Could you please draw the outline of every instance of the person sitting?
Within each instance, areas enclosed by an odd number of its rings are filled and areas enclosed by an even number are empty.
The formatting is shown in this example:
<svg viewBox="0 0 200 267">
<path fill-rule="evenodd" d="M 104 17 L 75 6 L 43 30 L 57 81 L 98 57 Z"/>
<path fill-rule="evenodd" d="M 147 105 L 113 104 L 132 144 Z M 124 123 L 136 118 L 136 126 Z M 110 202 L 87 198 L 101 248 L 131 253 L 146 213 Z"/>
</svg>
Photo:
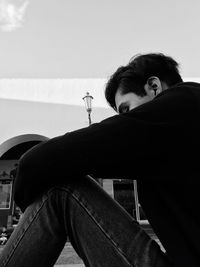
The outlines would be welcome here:
<svg viewBox="0 0 200 267">
<path fill-rule="evenodd" d="M 106 84 L 105 96 L 109 104 L 118 114 L 90 126 L 55 137 L 36 146 L 23 155 L 19 163 L 15 185 L 14 199 L 16 203 L 24 213 L 22 218 L 12 234 L 0 256 L 0 267 L 19 267 L 48 267 L 54 265 L 68 238 L 85 265 L 91 267 L 128 267 L 132 266 L 151 267 L 200 267 L 200 223 L 199 204 L 200 172 L 198 154 L 200 147 L 200 84 L 192 82 L 183 82 L 178 69 L 178 63 L 173 59 L 160 53 L 137 55 L 127 65 L 119 67 Z M 155 233 L 161 242 L 166 252 L 162 251 L 158 244 L 148 236 L 137 221 L 132 217 L 113 199 L 109 196 L 91 176 L 105 178 L 136 179 L 138 183 L 138 193 L 141 205 Z"/>
</svg>

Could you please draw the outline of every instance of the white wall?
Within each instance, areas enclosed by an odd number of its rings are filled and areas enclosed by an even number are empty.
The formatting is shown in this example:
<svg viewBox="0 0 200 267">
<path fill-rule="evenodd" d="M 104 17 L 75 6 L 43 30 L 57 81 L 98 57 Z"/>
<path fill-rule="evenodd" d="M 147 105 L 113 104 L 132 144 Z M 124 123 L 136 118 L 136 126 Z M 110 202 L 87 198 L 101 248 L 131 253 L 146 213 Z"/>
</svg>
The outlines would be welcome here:
<svg viewBox="0 0 200 267">
<path fill-rule="evenodd" d="M 82 99 L 87 90 L 94 98 L 92 102 L 93 109 L 91 115 L 93 123 L 98 122 L 106 118 L 115 114 L 113 110 L 109 108 L 104 97 L 104 87 L 105 80 L 101 79 L 64 79 L 66 80 L 52 79 L 47 80 L 41 79 L 0 79 L 0 126 L 1 131 L 0 138 L 0 144 L 13 137 L 26 134 L 36 134 L 46 136 L 50 138 L 71 131 L 88 126 L 88 115 L 86 111 L 83 99 Z"/>
<path fill-rule="evenodd" d="M 88 120 L 86 111 L 84 107 L 70 105 L 41 103 L 24 101 L 14 100 L 4 100 L 0 99 L 0 126 L 1 124 L 0 144 L 8 139 L 18 135 L 25 134 L 37 134 L 46 136 L 51 137 L 62 134 L 69 131 L 88 126 Z M 101 108 L 94 108 L 92 114 L 92 122 L 98 122 L 105 118 L 110 116 L 113 112 L 109 109 Z"/>
</svg>

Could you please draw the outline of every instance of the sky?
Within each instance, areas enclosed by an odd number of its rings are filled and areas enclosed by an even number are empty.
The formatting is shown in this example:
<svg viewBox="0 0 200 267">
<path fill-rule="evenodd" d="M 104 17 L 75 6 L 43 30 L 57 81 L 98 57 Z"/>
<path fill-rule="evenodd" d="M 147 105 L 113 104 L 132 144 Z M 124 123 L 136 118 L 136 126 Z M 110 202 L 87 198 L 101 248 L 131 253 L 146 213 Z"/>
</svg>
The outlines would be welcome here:
<svg viewBox="0 0 200 267">
<path fill-rule="evenodd" d="M 131 57 L 138 53 L 161 52 L 174 57 L 180 64 L 182 77 L 200 77 L 200 39 L 199 34 L 200 18 L 199 14 L 200 6 L 199 0 L 126 0 L 26 0 L 0 0 L 0 78 L 41 79 L 99 78 L 108 78 L 119 66 L 127 63 Z"/>
</svg>

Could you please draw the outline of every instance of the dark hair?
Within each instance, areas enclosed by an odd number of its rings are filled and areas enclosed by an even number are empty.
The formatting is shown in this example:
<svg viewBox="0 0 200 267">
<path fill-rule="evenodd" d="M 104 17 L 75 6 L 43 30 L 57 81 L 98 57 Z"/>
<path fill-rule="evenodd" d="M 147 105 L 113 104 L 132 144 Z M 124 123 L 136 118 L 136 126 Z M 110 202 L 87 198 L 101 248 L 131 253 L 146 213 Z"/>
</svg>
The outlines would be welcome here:
<svg viewBox="0 0 200 267">
<path fill-rule="evenodd" d="M 144 86 L 147 81 L 148 77 L 154 76 L 158 77 L 161 81 L 165 82 L 169 87 L 183 81 L 181 77 L 178 70 L 179 64 L 172 58 L 161 53 L 151 53 L 149 54 L 138 55 L 133 57 L 127 65 L 119 67 L 113 75 L 109 79 L 106 85 L 105 91 L 105 95 L 106 99 L 112 108 L 116 109 L 115 102 L 115 96 L 116 92 L 119 87 L 121 88 L 123 93 L 133 92 L 139 96 L 145 96 L 146 94 L 145 89 L 144 91 Z"/>
</svg>

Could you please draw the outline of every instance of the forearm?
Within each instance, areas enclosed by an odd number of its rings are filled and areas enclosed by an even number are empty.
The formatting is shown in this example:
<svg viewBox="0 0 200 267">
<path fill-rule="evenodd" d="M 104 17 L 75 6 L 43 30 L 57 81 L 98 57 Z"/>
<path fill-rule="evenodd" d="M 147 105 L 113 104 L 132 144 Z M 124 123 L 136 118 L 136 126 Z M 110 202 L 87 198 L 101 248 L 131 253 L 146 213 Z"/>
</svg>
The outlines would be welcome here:
<svg viewBox="0 0 200 267">
<path fill-rule="evenodd" d="M 111 118 L 112 124 L 109 120 L 98 124 L 94 124 L 90 127 L 84 128 L 49 140 L 35 147 L 26 153 L 20 160 L 18 170 L 15 187 L 15 201 L 19 204 L 23 205 L 27 200 L 32 201 L 34 197 L 42 193 L 51 187 L 59 183 L 67 183 L 71 179 L 77 179 L 77 177 L 83 177 L 88 174 L 93 174 L 97 177 L 105 176 L 116 177 L 119 173 L 119 169 L 125 169 L 121 164 L 121 156 L 119 153 L 125 154 L 128 147 L 128 143 L 124 148 L 124 153 L 120 147 L 118 138 L 122 139 L 122 131 L 118 131 L 118 135 L 116 135 L 118 124 L 115 120 L 116 118 Z"/>
</svg>

